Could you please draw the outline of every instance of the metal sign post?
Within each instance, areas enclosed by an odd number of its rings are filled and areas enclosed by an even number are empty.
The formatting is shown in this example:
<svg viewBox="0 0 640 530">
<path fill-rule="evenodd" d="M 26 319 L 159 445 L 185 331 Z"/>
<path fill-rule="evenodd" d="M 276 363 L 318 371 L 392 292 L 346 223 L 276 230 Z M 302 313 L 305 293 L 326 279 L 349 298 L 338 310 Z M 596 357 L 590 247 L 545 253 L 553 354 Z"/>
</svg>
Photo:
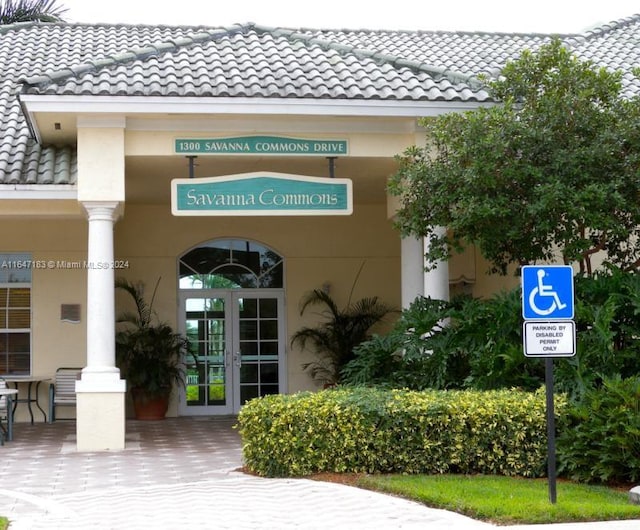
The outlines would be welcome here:
<svg viewBox="0 0 640 530">
<path fill-rule="evenodd" d="M 546 406 L 547 420 L 547 427 L 548 481 L 549 499 L 552 504 L 556 504 L 557 499 L 556 478 L 556 459 L 555 436 L 554 390 L 553 362 L 553 358 L 545 358 L 545 365 Z"/>
<path fill-rule="evenodd" d="M 554 391 L 553 359 L 557 357 L 569 357 L 576 354 L 574 306 L 573 269 L 569 266 L 526 266 L 522 268 L 522 313 L 525 321 L 523 325 L 523 343 L 525 356 L 545 358 L 545 373 L 548 476 L 549 499 L 552 504 L 557 502 Z"/>
</svg>

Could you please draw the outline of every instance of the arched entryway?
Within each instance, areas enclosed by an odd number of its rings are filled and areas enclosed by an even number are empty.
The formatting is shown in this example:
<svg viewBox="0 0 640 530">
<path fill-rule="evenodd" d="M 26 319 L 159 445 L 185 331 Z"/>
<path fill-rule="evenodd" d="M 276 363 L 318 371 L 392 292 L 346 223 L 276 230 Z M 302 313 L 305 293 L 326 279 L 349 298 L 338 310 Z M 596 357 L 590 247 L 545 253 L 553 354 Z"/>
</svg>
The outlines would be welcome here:
<svg viewBox="0 0 640 530">
<path fill-rule="evenodd" d="M 248 399 L 283 392 L 285 383 L 284 276 L 284 260 L 277 252 L 257 242 L 241 239 L 216 239 L 200 245 L 188 251 L 178 261 L 180 318 L 181 331 L 189 339 L 191 356 L 185 360 L 187 374 L 187 383 L 181 394 L 179 409 L 180 415 L 217 414 L 235 414 Z"/>
</svg>

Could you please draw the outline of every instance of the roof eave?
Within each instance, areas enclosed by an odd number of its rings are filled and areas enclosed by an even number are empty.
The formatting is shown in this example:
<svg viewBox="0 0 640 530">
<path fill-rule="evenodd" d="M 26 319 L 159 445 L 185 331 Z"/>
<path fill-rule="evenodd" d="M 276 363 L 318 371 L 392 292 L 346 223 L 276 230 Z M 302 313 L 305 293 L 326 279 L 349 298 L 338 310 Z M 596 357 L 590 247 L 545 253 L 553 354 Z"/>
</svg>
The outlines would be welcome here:
<svg viewBox="0 0 640 530">
<path fill-rule="evenodd" d="M 20 94 L 20 103 L 30 128 L 36 139 L 40 138 L 35 115 L 41 112 L 51 112 L 80 115 L 106 115 L 133 116 L 146 114 L 187 116 L 192 115 L 275 115 L 362 117 L 396 117 L 417 118 L 470 110 L 483 106 L 491 105 L 491 103 L 475 101 L 369 100 L 328 99 L 304 99 L 229 97 L 208 98 L 192 97 L 95 96 L 91 95 L 71 96 Z"/>
<path fill-rule="evenodd" d="M 15 200 L 17 199 L 40 200 L 77 200 L 77 185 L 73 184 L 46 184 L 42 185 L 34 184 L 0 184 L 0 200 L 9 199 Z"/>
</svg>

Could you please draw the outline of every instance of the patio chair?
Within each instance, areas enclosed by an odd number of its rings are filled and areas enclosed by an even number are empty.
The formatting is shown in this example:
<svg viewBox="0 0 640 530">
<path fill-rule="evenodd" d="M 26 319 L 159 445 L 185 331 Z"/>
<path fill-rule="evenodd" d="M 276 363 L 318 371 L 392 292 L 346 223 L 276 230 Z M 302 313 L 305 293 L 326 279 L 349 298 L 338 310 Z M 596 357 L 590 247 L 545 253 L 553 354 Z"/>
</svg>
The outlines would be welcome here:
<svg viewBox="0 0 640 530">
<path fill-rule="evenodd" d="M 77 403 L 76 397 L 75 384 L 80 377 L 82 368 L 74 367 L 63 367 L 56 370 L 54 383 L 49 384 L 49 423 L 53 423 L 56 418 L 56 407 L 63 406 L 71 406 L 75 407 Z"/>
</svg>

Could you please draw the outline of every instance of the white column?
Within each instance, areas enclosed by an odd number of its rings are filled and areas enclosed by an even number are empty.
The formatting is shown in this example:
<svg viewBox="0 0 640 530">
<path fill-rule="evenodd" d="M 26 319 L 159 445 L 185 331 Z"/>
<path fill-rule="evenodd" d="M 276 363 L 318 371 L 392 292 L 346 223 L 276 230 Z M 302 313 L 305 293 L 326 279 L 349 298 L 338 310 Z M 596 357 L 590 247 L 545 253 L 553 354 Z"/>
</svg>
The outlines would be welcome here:
<svg viewBox="0 0 640 530">
<path fill-rule="evenodd" d="M 422 296 L 424 291 L 424 256 L 422 239 L 420 239 L 411 236 L 401 239 L 401 295 L 402 307 L 406 309 L 418 296 Z"/>
<path fill-rule="evenodd" d="M 103 379 L 112 380 L 114 374 L 120 375 L 115 363 L 115 309 L 114 270 L 111 265 L 114 259 L 113 238 L 114 216 L 117 203 L 112 202 L 84 204 L 88 214 L 87 289 L 87 365 L 82 374 L 93 380 Z"/>
<path fill-rule="evenodd" d="M 447 261 L 439 261 L 435 266 L 431 265 L 432 269 L 424 272 L 424 296 L 433 299 L 449 301 L 449 265 Z M 437 227 L 435 230 L 437 235 L 444 235 L 447 230 L 443 227 Z M 429 247 L 429 239 L 425 237 L 424 242 L 425 255 Z"/>
<path fill-rule="evenodd" d="M 87 271 L 87 365 L 83 370 L 81 378 L 76 384 L 77 400 L 77 436 L 78 450 L 93 451 L 116 449 L 124 449 L 124 433 L 125 418 L 124 399 L 126 384 L 120 377 L 115 358 L 115 314 L 113 225 L 118 202 L 96 202 L 83 202 L 88 215 L 88 247 L 86 267 Z"/>
</svg>

